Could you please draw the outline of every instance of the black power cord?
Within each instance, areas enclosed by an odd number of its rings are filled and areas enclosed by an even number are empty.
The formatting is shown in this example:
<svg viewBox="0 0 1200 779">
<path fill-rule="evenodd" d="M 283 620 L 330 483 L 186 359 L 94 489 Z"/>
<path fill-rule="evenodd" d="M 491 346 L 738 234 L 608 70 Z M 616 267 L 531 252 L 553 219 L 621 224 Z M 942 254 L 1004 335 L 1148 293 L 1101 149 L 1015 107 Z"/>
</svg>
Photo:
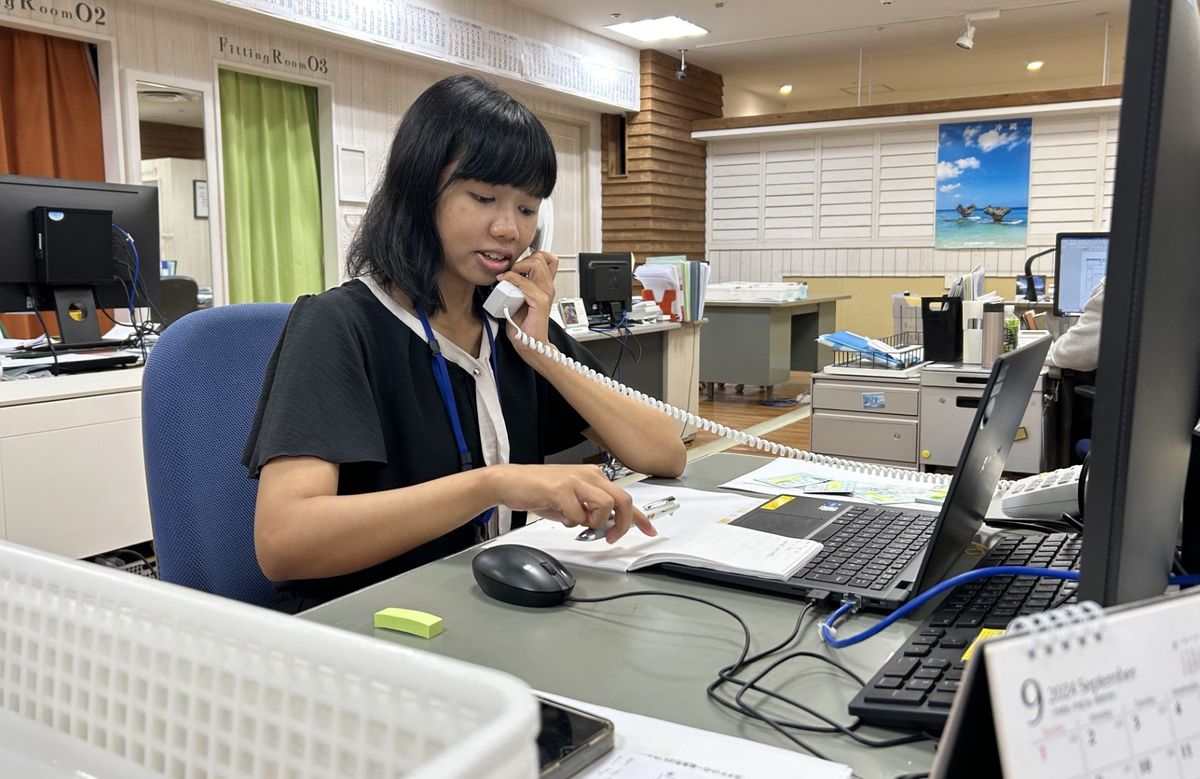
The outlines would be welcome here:
<svg viewBox="0 0 1200 779">
<path fill-rule="evenodd" d="M 748 626 L 742 618 L 730 609 L 699 597 L 661 591 L 635 591 L 594 598 L 569 597 L 566 602 L 585 603 L 596 603 L 643 595 L 670 597 L 701 603 L 721 611 L 736 620 L 742 629 L 744 638 L 742 648 L 736 660 L 718 671 L 718 676 L 706 687 L 706 696 L 722 707 L 764 723 L 804 750 L 821 759 L 830 759 L 789 731 L 794 730 L 818 734 L 837 734 L 844 735 L 869 748 L 884 748 L 921 741 L 931 737 L 925 734 L 919 734 L 880 741 L 867 739 L 855 732 L 862 724 L 857 720 L 847 725 L 841 724 L 827 716 L 778 692 L 762 687 L 759 683 L 764 677 L 785 662 L 802 657 L 813 659 L 835 667 L 863 687 L 866 682 L 849 668 L 827 657 L 811 652 L 799 651 L 788 654 L 748 681 L 737 678 L 735 674 L 758 661 L 775 654 L 790 644 L 800 633 L 804 620 L 812 608 L 812 602 L 805 604 L 788 636 L 770 648 L 750 656 L 751 633 Z M 746 693 L 752 690 L 791 706 L 827 724 L 823 726 L 782 720 L 765 714 L 759 707 L 745 700 Z M 718 694 L 724 684 L 735 684 L 740 687 L 733 700 Z"/>
<path fill-rule="evenodd" d="M 1085 509 L 1086 485 L 1090 461 L 1090 450 L 1085 455 L 1080 468 L 1077 493 L 1078 511 L 1081 523 L 1086 516 Z"/>
<path fill-rule="evenodd" d="M 36 303 L 36 298 L 33 289 L 29 288 L 30 299 L 34 301 L 34 312 L 40 325 L 47 342 L 47 347 L 50 352 L 53 361 L 53 365 L 51 371 L 54 375 L 58 375 L 60 370 L 58 357 L 54 342 L 49 333 L 41 312 Z"/>
<path fill-rule="evenodd" d="M 627 351 L 635 363 L 639 363 L 642 355 L 642 347 L 637 337 L 632 332 L 623 320 L 617 325 L 605 327 L 597 325 L 589 325 L 589 331 L 604 335 L 616 342 L 619 346 L 618 356 L 610 375 L 619 380 L 621 359 Z M 636 354 L 627 342 L 631 337 L 637 348 Z"/>
<path fill-rule="evenodd" d="M 738 660 L 734 665 L 738 668 L 750 652 L 751 635 L 748 625 L 740 616 L 728 608 L 698 597 L 661 591 L 646 590 L 629 592 L 594 598 L 585 598 L 571 597 L 567 598 L 567 603 L 596 603 L 632 597 L 650 595 L 675 598 L 700 603 L 716 609 L 732 617 L 741 626 L 744 636 L 743 645 Z M 739 711 L 767 724 L 809 753 L 821 759 L 830 760 L 825 754 L 805 743 L 788 732 L 771 719 L 750 708 L 732 707 Z M 709 697 L 714 698 L 710 692 Z"/>
</svg>

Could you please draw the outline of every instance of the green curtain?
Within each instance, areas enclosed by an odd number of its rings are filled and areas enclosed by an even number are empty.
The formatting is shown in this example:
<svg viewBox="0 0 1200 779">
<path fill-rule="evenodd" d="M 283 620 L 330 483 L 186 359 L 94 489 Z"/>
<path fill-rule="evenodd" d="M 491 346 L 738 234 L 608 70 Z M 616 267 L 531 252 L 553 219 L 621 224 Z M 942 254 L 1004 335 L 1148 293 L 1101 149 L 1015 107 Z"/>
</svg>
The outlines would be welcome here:
<svg viewBox="0 0 1200 779">
<path fill-rule="evenodd" d="M 325 290 L 319 169 L 317 92 L 313 87 L 222 69 L 219 74 L 229 302 L 290 302 L 304 294 Z"/>
</svg>

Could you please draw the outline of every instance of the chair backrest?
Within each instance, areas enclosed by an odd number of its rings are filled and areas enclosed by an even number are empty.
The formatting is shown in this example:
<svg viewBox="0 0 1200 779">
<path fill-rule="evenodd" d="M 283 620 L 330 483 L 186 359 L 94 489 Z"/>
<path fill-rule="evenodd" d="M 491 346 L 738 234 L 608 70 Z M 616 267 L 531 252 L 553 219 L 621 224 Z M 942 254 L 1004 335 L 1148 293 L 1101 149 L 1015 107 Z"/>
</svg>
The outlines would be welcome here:
<svg viewBox="0 0 1200 779">
<path fill-rule="evenodd" d="M 185 315 L 198 309 L 198 284 L 193 278 L 186 276 L 170 276 L 160 279 L 160 304 L 158 308 L 158 312 L 162 318 L 164 327 L 169 326 Z"/>
<path fill-rule="evenodd" d="M 176 322 L 157 342 L 146 365 L 143 386 L 143 438 L 152 525 L 160 573 L 164 580 L 247 602 L 266 605 L 274 600 L 275 592 L 256 562 L 253 541 L 253 520 L 257 481 L 249 478 L 241 462 L 245 442 L 254 416 L 266 369 L 292 305 L 277 303 L 249 303 L 200 310 Z"/>
</svg>

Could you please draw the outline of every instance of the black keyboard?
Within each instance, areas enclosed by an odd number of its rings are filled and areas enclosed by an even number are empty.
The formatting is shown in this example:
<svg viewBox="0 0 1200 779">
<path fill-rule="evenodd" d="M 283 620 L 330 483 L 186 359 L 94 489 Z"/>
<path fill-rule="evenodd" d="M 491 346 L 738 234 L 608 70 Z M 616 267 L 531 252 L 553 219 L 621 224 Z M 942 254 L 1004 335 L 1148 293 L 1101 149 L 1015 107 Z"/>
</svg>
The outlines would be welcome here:
<svg viewBox="0 0 1200 779">
<path fill-rule="evenodd" d="M 64 374 L 75 374 L 106 370 L 113 368 L 132 366 L 141 359 L 135 354 L 119 354 L 111 356 L 98 357 L 80 361 L 62 362 L 56 366 L 44 366 L 59 375 Z"/>
<path fill-rule="evenodd" d="M 917 513 L 876 506 L 858 505 L 846 511 L 812 539 L 823 543 L 823 549 L 796 576 L 832 587 L 844 586 L 870 590 L 883 594 L 907 565 L 929 543 L 936 514 Z"/>
<path fill-rule="evenodd" d="M 1074 601 L 1077 582 L 1033 576 L 996 576 L 973 581 L 951 590 L 937 608 L 893 655 L 850 704 L 849 711 L 865 723 L 923 730 L 941 731 L 967 665 L 962 656 L 984 629 L 1004 629 L 1011 619 Z M 1078 570 L 1081 538 L 1067 534 L 1052 534 L 1044 536 L 1003 535 L 975 568 L 1003 565 Z"/>
<path fill-rule="evenodd" d="M 109 349 L 120 348 L 122 341 L 108 340 L 74 342 L 70 344 L 55 343 L 55 351 L 60 354 L 93 349 Z M 46 343 L 27 346 L 18 346 L 10 356 L 17 356 L 30 352 L 40 355 L 50 356 L 50 352 Z"/>
</svg>

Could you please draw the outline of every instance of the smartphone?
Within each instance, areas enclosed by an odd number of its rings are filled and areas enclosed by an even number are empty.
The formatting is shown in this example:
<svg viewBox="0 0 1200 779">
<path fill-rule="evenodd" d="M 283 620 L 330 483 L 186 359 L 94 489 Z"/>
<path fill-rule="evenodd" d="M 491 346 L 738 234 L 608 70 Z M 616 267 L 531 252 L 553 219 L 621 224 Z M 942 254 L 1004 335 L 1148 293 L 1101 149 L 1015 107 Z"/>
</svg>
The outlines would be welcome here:
<svg viewBox="0 0 1200 779">
<path fill-rule="evenodd" d="M 541 714 L 541 727 L 537 740 L 541 779 L 563 779 L 575 775 L 611 750 L 614 742 L 614 727 L 612 722 L 571 707 L 538 698 Z"/>
</svg>

